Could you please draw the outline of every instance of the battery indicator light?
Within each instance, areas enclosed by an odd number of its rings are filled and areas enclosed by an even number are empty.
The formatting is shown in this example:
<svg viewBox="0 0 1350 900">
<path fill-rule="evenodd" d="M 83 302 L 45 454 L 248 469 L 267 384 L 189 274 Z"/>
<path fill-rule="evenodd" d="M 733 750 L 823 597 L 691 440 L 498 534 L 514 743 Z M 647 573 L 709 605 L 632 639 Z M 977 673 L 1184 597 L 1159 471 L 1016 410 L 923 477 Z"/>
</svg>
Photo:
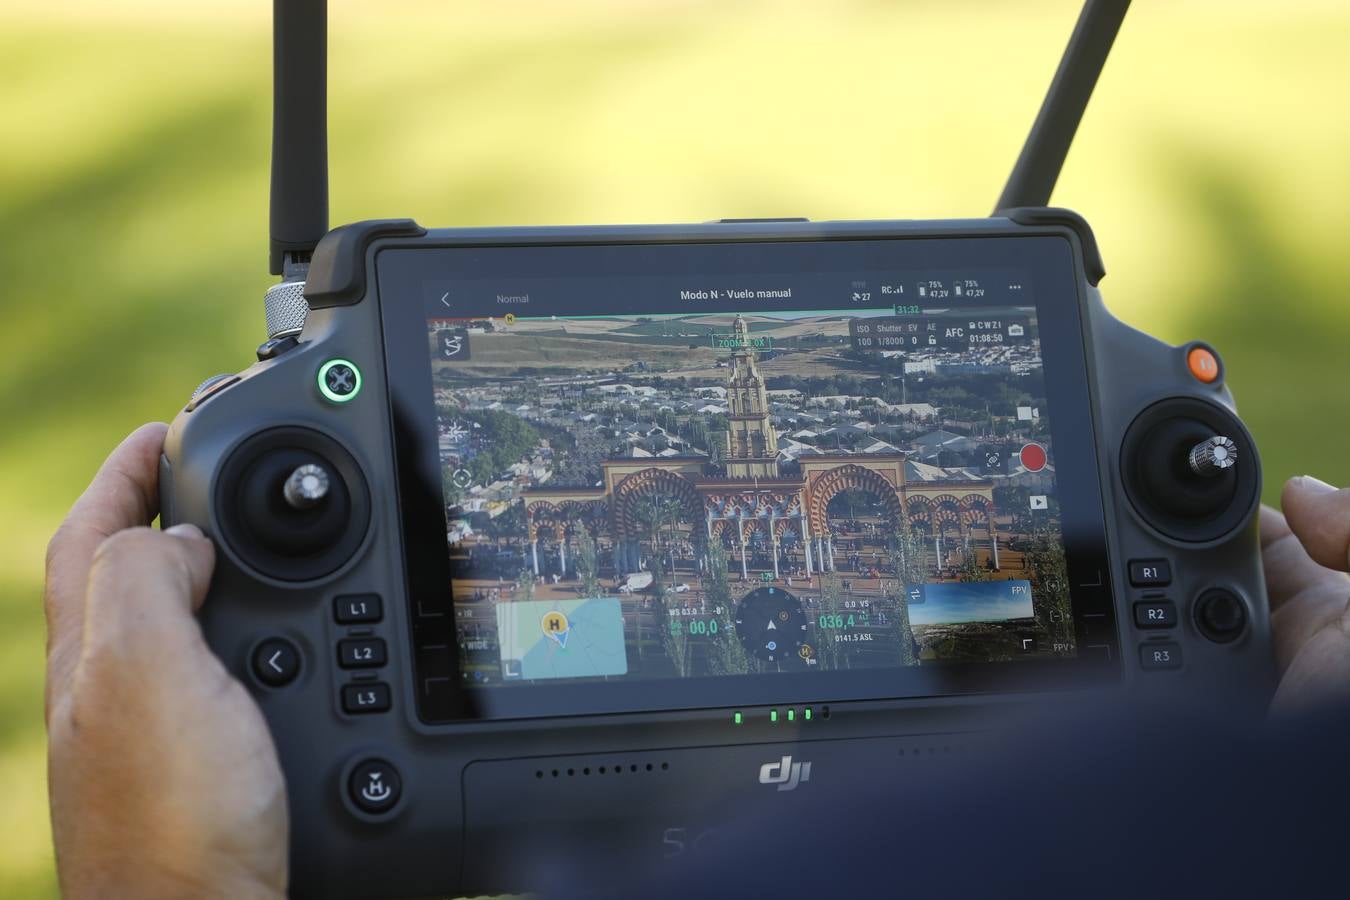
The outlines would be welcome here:
<svg viewBox="0 0 1350 900">
<path fill-rule="evenodd" d="M 810 721 L 812 717 L 812 708 L 808 707 L 804 709 L 803 714 L 804 720 Z"/>
<path fill-rule="evenodd" d="M 771 723 L 778 723 L 778 711 L 775 709 L 770 711 L 770 719 Z"/>
<path fill-rule="evenodd" d="M 741 712 L 738 711 L 734 713 L 733 722 L 736 726 L 742 724 L 743 720 L 743 716 Z"/>
<path fill-rule="evenodd" d="M 795 720 L 795 709 L 789 708 L 786 713 L 787 719 L 790 723 Z"/>
</svg>

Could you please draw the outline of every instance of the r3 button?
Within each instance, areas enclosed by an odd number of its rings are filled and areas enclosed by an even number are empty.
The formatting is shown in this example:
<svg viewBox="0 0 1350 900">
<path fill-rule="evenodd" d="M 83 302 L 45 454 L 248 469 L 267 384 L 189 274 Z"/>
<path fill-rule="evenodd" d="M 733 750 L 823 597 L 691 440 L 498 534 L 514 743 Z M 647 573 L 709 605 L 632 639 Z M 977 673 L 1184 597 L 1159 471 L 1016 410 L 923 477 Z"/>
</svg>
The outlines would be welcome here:
<svg viewBox="0 0 1350 900">
<path fill-rule="evenodd" d="M 400 774 L 390 763 L 379 759 L 369 759 L 358 764 L 349 777 L 347 787 L 348 795 L 352 803 L 364 813 L 378 815 L 391 811 L 400 799 L 402 786 Z"/>
<path fill-rule="evenodd" d="M 1140 645 L 1140 659 L 1142 668 L 1146 670 L 1161 670 L 1179 668 L 1182 664 L 1182 652 L 1180 646 L 1174 643 L 1150 643 Z"/>
</svg>

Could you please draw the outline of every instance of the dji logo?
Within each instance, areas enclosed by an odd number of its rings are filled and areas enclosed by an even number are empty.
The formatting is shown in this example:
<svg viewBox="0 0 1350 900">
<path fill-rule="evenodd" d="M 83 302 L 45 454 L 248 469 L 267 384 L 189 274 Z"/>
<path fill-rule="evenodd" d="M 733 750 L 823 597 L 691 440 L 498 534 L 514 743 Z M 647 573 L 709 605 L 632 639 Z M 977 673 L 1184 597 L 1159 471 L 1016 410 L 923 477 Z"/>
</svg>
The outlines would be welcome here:
<svg viewBox="0 0 1350 900">
<path fill-rule="evenodd" d="M 777 791 L 781 792 L 795 790 L 799 784 L 809 781 L 811 768 L 811 762 L 793 763 L 791 756 L 783 756 L 780 761 L 773 763 L 767 763 L 760 767 L 759 782 L 766 785 L 777 785 Z"/>
</svg>

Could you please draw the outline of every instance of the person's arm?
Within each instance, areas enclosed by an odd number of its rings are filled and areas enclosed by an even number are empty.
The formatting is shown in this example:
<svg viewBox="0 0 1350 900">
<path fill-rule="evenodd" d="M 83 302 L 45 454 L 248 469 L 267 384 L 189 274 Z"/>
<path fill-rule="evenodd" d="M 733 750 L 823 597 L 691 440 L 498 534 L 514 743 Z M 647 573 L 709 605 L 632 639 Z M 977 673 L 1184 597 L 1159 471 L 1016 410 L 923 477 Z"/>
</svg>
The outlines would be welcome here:
<svg viewBox="0 0 1350 900">
<path fill-rule="evenodd" d="M 215 561 L 212 544 L 192 525 L 157 531 L 148 527 L 158 513 L 157 466 L 166 426 L 148 425 L 135 432 L 112 453 L 49 544 L 45 603 L 48 625 L 47 725 L 49 736 L 49 789 L 60 886 L 65 897 L 282 897 L 287 883 L 287 818 L 284 783 L 272 740 L 257 705 L 208 648 L 194 613 L 204 598 Z"/>
</svg>

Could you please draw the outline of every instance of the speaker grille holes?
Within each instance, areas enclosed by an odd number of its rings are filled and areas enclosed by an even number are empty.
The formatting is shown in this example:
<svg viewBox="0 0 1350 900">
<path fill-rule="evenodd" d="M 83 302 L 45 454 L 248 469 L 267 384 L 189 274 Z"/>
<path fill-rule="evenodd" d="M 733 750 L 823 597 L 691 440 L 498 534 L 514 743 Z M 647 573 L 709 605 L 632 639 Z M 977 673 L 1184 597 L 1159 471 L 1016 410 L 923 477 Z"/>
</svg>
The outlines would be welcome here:
<svg viewBox="0 0 1350 900">
<path fill-rule="evenodd" d="M 670 771 L 669 761 L 657 763 L 652 762 L 644 763 L 615 764 L 595 767 L 586 766 L 581 768 L 571 767 L 564 769 L 538 769 L 533 772 L 535 780 L 544 780 L 547 776 L 555 779 L 564 778 L 588 777 L 592 775 L 622 774 L 626 771 L 635 774 L 643 772 L 652 773 Z"/>
<path fill-rule="evenodd" d="M 969 745 L 947 745 L 901 747 L 896 751 L 899 757 L 921 758 L 926 755 L 932 757 L 939 755 L 949 755 L 965 753 L 970 749 Z"/>
</svg>

